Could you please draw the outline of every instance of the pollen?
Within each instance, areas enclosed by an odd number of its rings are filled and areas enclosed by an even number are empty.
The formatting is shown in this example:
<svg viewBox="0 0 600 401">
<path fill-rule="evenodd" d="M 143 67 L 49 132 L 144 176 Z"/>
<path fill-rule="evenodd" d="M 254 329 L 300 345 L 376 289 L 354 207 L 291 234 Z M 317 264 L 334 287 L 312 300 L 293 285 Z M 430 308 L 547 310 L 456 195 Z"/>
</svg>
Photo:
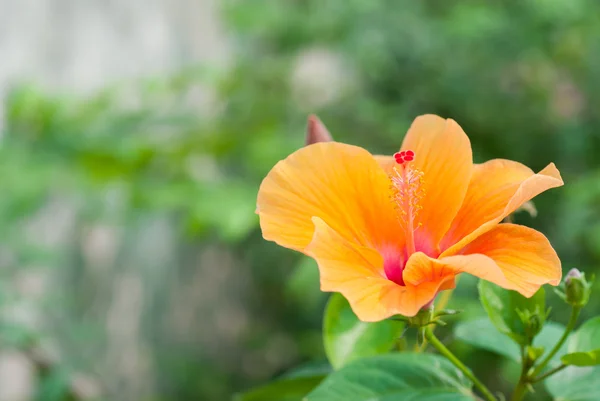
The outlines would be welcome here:
<svg viewBox="0 0 600 401">
<path fill-rule="evenodd" d="M 422 208 L 421 201 L 425 195 L 423 172 L 413 167 L 411 162 L 415 157 L 415 153 L 410 150 L 399 152 L 393 155 L 397 163 L 393 170 L 391 177 L 392 199 L 398 212 L 399 219 L 405 234 L 406 240 L 406 244 L 409 255 L 415 252 L 414 233 L 421 225 L 418 221 L 418 217 L 419 213 Z"/>
</svg>

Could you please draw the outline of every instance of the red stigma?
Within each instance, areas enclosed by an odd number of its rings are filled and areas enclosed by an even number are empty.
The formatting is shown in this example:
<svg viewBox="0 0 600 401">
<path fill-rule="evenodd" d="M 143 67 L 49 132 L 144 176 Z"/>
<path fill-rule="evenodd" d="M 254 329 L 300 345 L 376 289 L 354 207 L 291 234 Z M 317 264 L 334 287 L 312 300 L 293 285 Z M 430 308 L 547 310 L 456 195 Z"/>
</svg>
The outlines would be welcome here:
<svg viewBox="0 0 600 401">
<path fill-rule="evenodd" d="M 406 150 L 408 151 L 403 151 L 395 153 L 394 156 L 396 163 L 401 164 L 414 160 L 415 153 L 411 150 Z"/>
</svg>

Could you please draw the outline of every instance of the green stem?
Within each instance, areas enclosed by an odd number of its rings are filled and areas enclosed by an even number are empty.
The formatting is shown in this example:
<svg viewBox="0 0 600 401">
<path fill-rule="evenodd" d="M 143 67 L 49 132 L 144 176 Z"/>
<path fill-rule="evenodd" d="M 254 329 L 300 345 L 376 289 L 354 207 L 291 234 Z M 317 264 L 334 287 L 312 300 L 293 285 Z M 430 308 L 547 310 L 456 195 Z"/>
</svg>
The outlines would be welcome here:
<svg viewBox="0 0 600 401">
<path fill-rule="evenodd" d="M 521 401 L 525 395 L 527 391 L 528 378 L 527 373 L 531 366 L 531 362 L 526 354 L 525 347 L 521 345 L 521 361 L 522 365 L 521 372 L 519 379 L 512 396 L 510 401 Z"/>
<path fill-rule="evenodd" d="M 541 381 L 554 374 L 566 368 L 569 365 L 560 364 L 562 365 L 560 365 L 556 367 L 537 377 L 530 379 L 531 383 L 535 383 Z"/>
<path fill-rule="evenodd" d="M 519 381 L 512 396 L 511 401 L 521 401 L 525 395 L 527 391 L 527 381 L 522 377 Z"/>
<path fill-rule="evenodd" d="M 570 319 L 564 332 L 559 340 L 547 355 L 535 368 L 531 373 L 527 373 L 531 368 L 533 361 L 528 360 L 524 347 L 522 350 L 522 359 L 523 367 L 519 381 L 512 396 L 511 401 L 521 401 L 527 392 L 529 385 L 540 381 L 565 368 L 567 366 L 561 365 L 541 375 L 540 374 L 560 349 L 567 339 L 569 335 L 575 327 L 581 308 L 579 307 L 573 307 L 571 313 Z"/>
<path fill-rule="evenodd" d="M 425 337 L 429 342 L 435 348 L 454 365 L 465 374 L 466 377 L 470 379 L 478 390 L 479 390 L 486 400 L 491 401 L 497 401 L 497 400 L 487 387 L 475 377 L 471 370 L 460 361 L 455 355 L 450 352 L 434 334 L 430 324 L 425 329 Z"/>
<path fill-rule="evenodd" d="M 454 290 L 443 291 L 436 305 L 436 309 L 442 310 L 446 307 L 449 302 Z M 427 346 L 427 338 L 424 338 L 422 343 L 416 347 L 415 352 L 419 353 L 420 352 L 424 352 Z M 435 325 L 431 328 L 433 333 L 435 330 L 436 326 Z M 461 276 L 457 276 L 456 282 L 457 284 Z"/>
<path fill-rule="evenodd" d="M 534 370 L 528 377 L 531 378 L 538 376 L 543 370 L 562 346 L 567 339 L 572 330 L 574 329 L 582 307 L 573 307 L 572 309 L 570 318 L 566 328 L 563 334 L 557 343 L 547 356 L 540 362 Z"/>
</svg>

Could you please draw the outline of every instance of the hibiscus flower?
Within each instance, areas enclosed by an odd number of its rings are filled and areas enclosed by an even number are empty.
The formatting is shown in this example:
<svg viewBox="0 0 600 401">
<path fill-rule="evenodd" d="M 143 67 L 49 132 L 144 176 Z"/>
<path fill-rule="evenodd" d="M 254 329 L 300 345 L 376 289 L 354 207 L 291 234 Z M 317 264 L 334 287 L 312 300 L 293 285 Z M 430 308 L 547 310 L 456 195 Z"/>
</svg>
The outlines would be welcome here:
<svg viewBox="0 0 600 401">
<path fill-rule="evenodd" d="M 544 235 L 528 227 L 500 222 L 524 203 L 546 190 L 563 185 L 559 172 L 552 163 L 537 174 L 522 164 L 509 160 L 497 159 L 474 165 L 469 138 L 455 121 L 431 115 L 416 118 L 404 139 L 401 150 L 393 156 L 374 156 L 360 147 L 331 141 L 314 143 L 300 149 L 276 165 L 262 182 L 258 194 L 257 209 L 264 238 L 314 258 L 319 266 L 321 290 L 344 294 L 358 317 L 364 321 L 378 321 L 394 315 L 413 316 L 433 301 L 438 292 L 454 288 L 456 275 L 467 273 L 530 297 L 544 284 L 558 285 L 561 278 L 561 264 L 554 249 Z"/>
</svg>

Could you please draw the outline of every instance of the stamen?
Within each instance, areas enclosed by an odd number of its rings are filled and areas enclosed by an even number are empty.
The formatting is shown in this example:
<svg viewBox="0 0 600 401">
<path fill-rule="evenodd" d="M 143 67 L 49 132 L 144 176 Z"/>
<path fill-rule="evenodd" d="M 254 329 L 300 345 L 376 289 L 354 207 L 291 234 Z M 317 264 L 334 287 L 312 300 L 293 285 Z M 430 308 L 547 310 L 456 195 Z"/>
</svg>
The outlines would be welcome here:
<svg viewBox="0 0 600 401">
<path fill-rule="evenodd" d="M 398 211 L 401 224 L 405 233 L 408 256 L 415 252 L 414 232 L 422 225 L 416 221 L 422 207 L 420 202 L 425 195 L 424 187 L 423 173 L 417 169 L 412 167 L 410 162 L 414 160 L 415 154 L 412 150 L 408 150 L 393 154 L 398 165 L 393 168 L 394 173 L 391 177 L 392 185 L 392 197 Z"/>
</svg>

